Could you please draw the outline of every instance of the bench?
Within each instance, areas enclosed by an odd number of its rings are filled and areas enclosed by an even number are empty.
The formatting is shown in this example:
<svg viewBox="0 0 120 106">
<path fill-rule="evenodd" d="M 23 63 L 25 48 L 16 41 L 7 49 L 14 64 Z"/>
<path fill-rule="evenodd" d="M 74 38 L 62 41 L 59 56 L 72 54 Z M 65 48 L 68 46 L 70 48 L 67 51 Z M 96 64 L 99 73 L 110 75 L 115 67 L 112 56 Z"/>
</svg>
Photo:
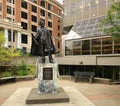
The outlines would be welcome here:
<svg viewBox="0 0 120 106">
<path fill-rule="evenodd" d="M 89 83 L 93 83 L 95 74 L 94 72 L 82 72 L 76 71 L 72 74 L 74 75 L 74 80 L 75 82 L 80 81 L 88 81 Z"/>
<path fill-rule="evenodd" d="M 0 85 L 3 84 L 13 82 L 15 83 L 15 77 L 3 77 L 5 78 L 0 78 Z"/>
</svg>

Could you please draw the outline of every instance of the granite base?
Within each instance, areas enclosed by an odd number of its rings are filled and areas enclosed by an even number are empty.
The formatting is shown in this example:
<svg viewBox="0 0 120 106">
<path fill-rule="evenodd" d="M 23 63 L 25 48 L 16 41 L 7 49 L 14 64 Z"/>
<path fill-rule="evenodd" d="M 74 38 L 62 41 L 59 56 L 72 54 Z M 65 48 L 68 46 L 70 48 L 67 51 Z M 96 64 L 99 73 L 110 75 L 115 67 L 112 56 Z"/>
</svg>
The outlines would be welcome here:
<svg viewBox="0 0 120 106">
<path fill-rule="evenodd" d="M 59 87 L 61 88 L 57 88 L 57 93 L 56 94 L 54 93 L 55 94 L 49 93 L 43 93 L 39 94 L 37 93 L 38 89 L 37 88 L 33 88 L 30 92 L 26 100 L 26 104 L 40 104 L 55 103 L 60 103 L 69 102 L 69 98 L 65 91 L 64 92 L 63 88 Z"/>
</svg>

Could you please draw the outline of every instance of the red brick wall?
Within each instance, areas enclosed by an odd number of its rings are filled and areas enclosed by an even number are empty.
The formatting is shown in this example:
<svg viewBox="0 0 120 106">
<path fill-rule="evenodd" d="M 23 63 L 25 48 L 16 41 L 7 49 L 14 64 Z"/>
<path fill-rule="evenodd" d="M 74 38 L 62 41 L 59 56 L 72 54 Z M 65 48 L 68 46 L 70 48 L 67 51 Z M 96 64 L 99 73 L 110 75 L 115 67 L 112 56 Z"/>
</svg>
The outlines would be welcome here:
<svg viewBox="0 0 120 106">
<path fill-rule="evenodd" d="M 14 1 L 15 5 L 16 8 L 15 9 L 15 21 L 17 22 L 21 22 L 21 1 L 19 0 L 16 0 Z"/>
<path fill-rule="evenodd" d="M 3 2 L 2 7 L 3 7 L 2 10 L 2 14 L 3 16 L 1 17 L 6 18 L 6 11 L 7 7 L 6 4 L 6 0 L 2 0 L 2 4 Z"/>
<path fill-rule="evenodd" d="M 45 20 L 46 24 L 45 22 L 46 27 L 48 27 L 48 12 L 46 11 L 45 14 L 46 18 L 45 16 Z M 48 2 L 46 2 L 46 10 L 48 8 Z"/>
<path fill-rule="evenodd" d="M 62 20 L 59 24 L 58 22 L 58 16 L 52 14 L 52 21 L 51 19 L 52 25 L 52 35 L 54 39 L 55 37 L 55 44 L 57 48 L 58 46 L 58 42 L 61 42 L 62 26 Z M 21 22 L 21 0 L 14 0 L 15 6 L 15 21 L 17 22 Z M 31 17 L 31 5 L 32 4 L 28 3 L 28 10 L 27 15 L 28 13 L 28 19 L 25 21 L 28 21 L 28 27 L 27 31 L 31 31 L 31 22 L 32 24 Z M 7 0 L 2 0 L 3 5 L 2 6 L 2 12 L 3 10 L 2 15 L 3 16 L 1 17 L 6 18 L 6 11 L 7 7 L 6 4 Z M 37 28 L 39 25 L 39 21 L 41 17 L 40 14 L 40 9 L 41 8 L 37 7 Z M 46 21 L 45 26 L 48 27 L 48 13 L 49 12 L 45 11 L 45 23 Z M 58 7 L 53 5 L 53 10 L 51 11 L 59 15 L 58 12 Z M 48 9 L 48 3 L 46 0 L 46 7 L 44 8 Z M 60 25 L 61 29 L 60 27 L 60 31 L 58 31 L 58 25 Z M 37 2 L 40 6 L 40 0 L 37 0 Z M 58 33 L 60 33 L 60 37 L 58 37 Z M 60 47 L 59 51 L 61 51 L 61 49 Z M 60 46 L 61 48 L 61 44 Z"/>
<path fill-rule="evenodd" d="M 28 30 L 31 30 L 31 7 L 32 7 L 30 3 L 28 3 Z"/>
<path fill-rule="evenodd" d="M 62 47 L 61 46 L 61 42 L 62 28 L 62 22 L 61 20 L 59 24 L 58 21 L 58 16 L 53 15 L 53 35 L 55 38 L 59 38 L 57 39 L 55 39 L 55 44 L 57 48 L 61 53 Z M 57 14 L 58 14 L 58 8 L 54 6 L 53 7 L 53 11 Z M 58 42 L 60 42 L 60 48 L 58 49 Z M 58 25 L 60 25 L 60 30 L 58 30 Z M 60 33 L 60 37 L 58 37 L 58 33 Z"/>
<path fill-rule="evenodd" d="M 40 16 L 40 8 L 37 8 L 37 28 L 39 26 Z M 40 0 L 38 0 L 38 4 L 40 4 Z"/>
</svg>

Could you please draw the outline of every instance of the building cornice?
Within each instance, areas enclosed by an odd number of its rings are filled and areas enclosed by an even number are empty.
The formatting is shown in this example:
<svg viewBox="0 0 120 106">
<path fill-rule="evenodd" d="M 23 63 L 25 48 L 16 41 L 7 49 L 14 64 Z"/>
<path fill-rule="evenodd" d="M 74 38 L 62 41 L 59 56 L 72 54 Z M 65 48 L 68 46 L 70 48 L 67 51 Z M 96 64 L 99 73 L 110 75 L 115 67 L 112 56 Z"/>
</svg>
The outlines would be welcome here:
<svg viewBox="0 0 120 106">
<path fill-rule="evenodd" d="M 58 2 L 59 1 L 53 0 L 45 0 L 55 6 L 57 6 L 57 7 L 62 10 L 63 9 L 63 5 Z M 58 7 L 58 6 L 59 6 L 60 7 Z"/>
<path fill-rule="evenodd" d="M 0 19 L 0 23 L 1 27 L 8 29 L 11 29 L 11 22 L 10 22 L 6 19 L 2 20 L 4 19 Z M 20 23 L 13 23 L 14 30 L 16 30 L 21 31 L 22 27 L 21 27 Z"/>
</svg>

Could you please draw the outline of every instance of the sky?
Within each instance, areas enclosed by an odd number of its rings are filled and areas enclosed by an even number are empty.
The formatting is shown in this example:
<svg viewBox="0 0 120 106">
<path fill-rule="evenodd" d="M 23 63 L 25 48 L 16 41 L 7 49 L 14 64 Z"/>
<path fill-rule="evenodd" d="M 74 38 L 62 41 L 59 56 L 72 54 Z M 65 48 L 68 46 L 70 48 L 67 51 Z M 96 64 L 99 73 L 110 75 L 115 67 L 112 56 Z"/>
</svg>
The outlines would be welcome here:
<svg viewBox="0 0 120 106">
<path fill-rule="evenodd" d="M 63 0 L 56 0 L 59 2 L 62 4 L 63 4 Z"/>
</svg>

